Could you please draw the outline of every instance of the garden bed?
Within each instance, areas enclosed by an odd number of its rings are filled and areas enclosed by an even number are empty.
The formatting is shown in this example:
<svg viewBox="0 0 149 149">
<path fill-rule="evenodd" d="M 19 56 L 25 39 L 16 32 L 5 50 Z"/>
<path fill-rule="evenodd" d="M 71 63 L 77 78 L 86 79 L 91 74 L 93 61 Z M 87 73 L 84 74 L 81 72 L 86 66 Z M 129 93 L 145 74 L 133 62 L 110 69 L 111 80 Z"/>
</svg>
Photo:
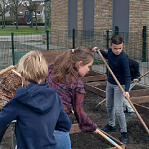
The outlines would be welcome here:
<svg viewBox="0 0 149 149">
<path fill-rule="evenodd" d="M 99 106 L 95 109 L 95 107 L 98 103 L 104 99 L 104 98 L 92 92 L 86 90 L 85 100 L 85 104 L 84 107 L 86 112 L 90 118 L 92 120 L 96 123 L 99 128 L 101 128 L 105 126 L 107 124 L 108 118 L 106 110 L 105 104 L 103 104 Z M 70 135 L 71 139 L 72 147 L 72 149 L 92 149 L 92 148 L 96 149 L 100 149 L 113 148 L 114 146 L 109 143 L 103 138 L 99 135 L 96 135 L 92 133 L 88 133 L 83 132 L 79 133 L 75 133 Z M 140 149 L 145 149 L 149 148 L 149 136 L 138 118 L 133 118 L 131 119 L 127 119 L 127 123 L 129 136 L 130 140 L 130 144 L 126 145 L 127 149 L 135 149 L 133 148 Z M 5 149 L 11 149 L 11 134 L 10 127 L 5 134 L 5 135 L 2 141 L 2 145 L 0 145 L 0 148 Z M 118 140 L 120 140 L 120 138 L 121 136 L 119 131 L 117 132 L 109 133 L 110 135 Z M 145 121 L 145 122 L 149 127 L 149 120 L 148 115 L 144 114 L 141 114 L 141 116 Z M 70 116 L 73 121 L 73 123 L 76 123 L 75 117 L 74 119 L 72 114 Z M 117 119 L 116 122 L 118 129 L 119 130 L 119 127 Z"/>
</svg>

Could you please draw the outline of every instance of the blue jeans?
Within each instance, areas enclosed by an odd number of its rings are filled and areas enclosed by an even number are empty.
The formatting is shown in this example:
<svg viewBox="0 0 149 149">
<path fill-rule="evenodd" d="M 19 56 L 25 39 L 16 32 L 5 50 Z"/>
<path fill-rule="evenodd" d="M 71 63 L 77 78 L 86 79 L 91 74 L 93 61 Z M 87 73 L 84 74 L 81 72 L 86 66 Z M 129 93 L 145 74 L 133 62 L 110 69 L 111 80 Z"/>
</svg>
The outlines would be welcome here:
<svg viewBox="0 0 149 149">
<path fill-rule="evenodd" d="M 111 126 L 115 126 L 115 114 L 117 117 L 119 122 L 120 128 L 120 132 L 127 132 L 127 127 L 125 117 L 125 115 L 123 111 L 123 93 L 118 85 L 110 84 L 112 83 L 107 82 L 106 91 L 106 99 L 107 97 L 106 104 L 108 116 L 108 124 Z M 122 85 L 123 88 L 125 88 L 125 85 Z"/>
<path fill-rule="evenodd" d="M 58 131 L 56 130 L 55 129 L 54 134 L 57 144 L 56 149 L 71 149 L 71 142 L 69 134 L 69 132 Z"/>
</svg>

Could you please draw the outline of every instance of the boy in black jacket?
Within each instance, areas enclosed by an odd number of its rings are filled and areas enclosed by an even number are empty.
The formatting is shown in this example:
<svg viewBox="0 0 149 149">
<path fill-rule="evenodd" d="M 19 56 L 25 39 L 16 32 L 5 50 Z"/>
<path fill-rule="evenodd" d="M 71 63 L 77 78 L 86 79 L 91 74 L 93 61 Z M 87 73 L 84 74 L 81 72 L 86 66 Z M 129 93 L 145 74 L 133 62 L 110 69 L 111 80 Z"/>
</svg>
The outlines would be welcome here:
<svg viewBox="0 0 149 149">
<path fill-rule="evenodd" d="M 134 81 L 134 83 L 130 84 L 130 89 L 128 90 L 130 90 L 136 85 L 139 80 L 138 77 L 140 76 L 139 67 L 139 63 L 137 61 L 130 59 L 129 60 L 129 65 L 131 77 L 131 81 Z M 126 98 L 124 98 L 123 101 L 123 107 L 125 115 L 126 118 L 130 118 L 138 116 L 135 114 L 135 112 Z"/>
</svg>

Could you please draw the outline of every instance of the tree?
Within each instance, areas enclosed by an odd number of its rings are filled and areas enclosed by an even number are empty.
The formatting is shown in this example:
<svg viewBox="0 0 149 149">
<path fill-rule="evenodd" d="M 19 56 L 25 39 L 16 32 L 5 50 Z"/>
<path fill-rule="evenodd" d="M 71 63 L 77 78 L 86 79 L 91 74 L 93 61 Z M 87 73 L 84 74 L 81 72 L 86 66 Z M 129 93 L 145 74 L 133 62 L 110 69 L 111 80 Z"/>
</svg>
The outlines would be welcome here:
<svg viewBox="0 0 149 149">
<path fill-rule="evenodd" d="M 2 30 L 5 26 L 5 12 L 7 7 L 8 9 L 8 5 L 6 0 L 0 0 L 1 5 L 1 9 L 2 21 Z"/>
<path fill-rule="evenodd" d="M 30 0 L 24 0 L 23 2 L 23 6 L 28 10 L 30 11 L 31 19 L 31 27 L 33 27 L 33 13 L 35 12 L 36 26 L 36 31 L 38 29 L 37 26 L 37 9 L 41 3 L 42 2 L 38 2 Z"/>
<path fill-rule="evenodd" d="M 23 5 L 22 4 L 22 0 L 8 0 L 9 5 L 10 9 L 14 12 L 16 21 L 16 29 L 18 29 L 18 10 L 19 6 Z"/>
</svg>

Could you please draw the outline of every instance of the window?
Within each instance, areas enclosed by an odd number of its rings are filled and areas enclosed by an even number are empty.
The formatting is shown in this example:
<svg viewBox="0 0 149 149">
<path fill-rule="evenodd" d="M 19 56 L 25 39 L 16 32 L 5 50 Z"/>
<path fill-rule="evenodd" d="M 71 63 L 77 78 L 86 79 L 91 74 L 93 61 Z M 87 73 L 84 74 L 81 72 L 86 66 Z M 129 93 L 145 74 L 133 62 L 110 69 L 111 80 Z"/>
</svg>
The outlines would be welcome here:
<svg viewBox="0 0 149 149">
<path fill-rule="evenodd" d="M 77 5 L 78 1 L 76 0 L 68 0 L 68 36 L 71 37 L 72 37 L 72 31 L 73 29 L 77 30 L 77 17 L 78 9 Z"/>
<path fill-rule="evenodd" d="M 83 36 L 85 39 L 89 39 L 94 37 L 94 9 L 95 1 L 93 0 L 83 0 Z"/>
<path fill-rule="evenodd" d="M 112 24 L 112 28 L 114 32 L 116 25 L 119 29 L 119 35 L 122 36 L 122 37 L 124 41 L 124 43 L 128 43 L 129 41 L 129 0 L 114 0 L 113 3 L 113 11 Z"/>
</svg>

